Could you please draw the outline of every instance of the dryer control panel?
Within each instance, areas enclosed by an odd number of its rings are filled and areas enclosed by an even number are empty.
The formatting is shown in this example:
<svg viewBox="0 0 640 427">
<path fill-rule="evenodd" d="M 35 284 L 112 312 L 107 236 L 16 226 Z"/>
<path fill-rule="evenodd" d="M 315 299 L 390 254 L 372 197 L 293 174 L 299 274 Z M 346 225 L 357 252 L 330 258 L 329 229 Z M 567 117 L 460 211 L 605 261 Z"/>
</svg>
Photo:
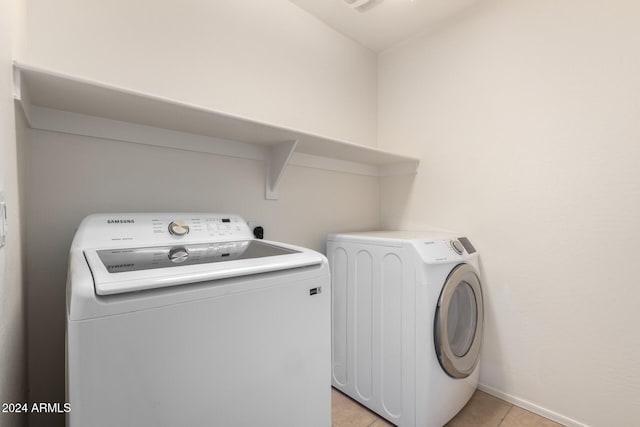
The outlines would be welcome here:
<svg viewBox="0 0 640 427">
<path fill-rule="evenodd" d="M 476 250 L 467 237 L 459 237 L 458 240 L 464 248 L 468 254 L 472 254 L 476 252 Z"/>
<path fill-rule="evenodd" d="M 462 261 L 475 253 L 475 249 L 467 238 L 463 237 L 459 238 L 432 239 L 424 240 L 416 240 L 412 242 L 414 246 L 425 262 L 430 263 L 443 263 L 457 260 Z"/>
</svg>

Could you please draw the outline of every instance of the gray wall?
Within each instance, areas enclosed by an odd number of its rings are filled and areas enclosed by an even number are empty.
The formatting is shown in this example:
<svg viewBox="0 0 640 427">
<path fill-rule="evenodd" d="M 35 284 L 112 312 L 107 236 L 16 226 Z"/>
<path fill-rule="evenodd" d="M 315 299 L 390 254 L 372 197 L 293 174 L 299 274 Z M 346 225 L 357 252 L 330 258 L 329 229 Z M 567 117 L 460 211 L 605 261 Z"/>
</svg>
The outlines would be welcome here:
<svg viewBox="0 0 640 427">
<path fill-rule="evenodd" d="M 370 145 L 375 144 L 376 97 L 376 54 L 337 33 L 287 0 L 212 1 L 188 0 L 182 2 L 74 0 L 25 0 L 28 10 L 23 50 L 18 59 L 26 63 L 286 127 Z M 374 178 L 288 166 L 280 188 L 280 201 L 264 201 L 264 165 L 260 162 L 35 131 L 29 148 L 28 159 L 28 267 L 30 401 L 64 401 L 64 294 L 67 254 L 76 225 L 88 213 L 112 211 L 218 211 L 242 214 L 247 220 L 260 220 L 266 228 L 266 237 L 323 250 L 325 233 L 339 229 L 375 228 L 378 224 L 378 180 Z M 61 425 L 62 417 L 31 415 L 31 427 Z"/>
<path fill-rule="evenodd" d="M 238 213 L 248 220 L 259 220 L 266 229 L 265 238 L 305 246 L 324 252 L 326 234 L 333 231 L 365 229 L 375 229 L 378 225 L 378 178 L 290 166 L 286 169 L 280 189 L 280 200 L 274 201 L 264 199 L 264 162 L 49 132 L 32 130 L 27 156 L 29 180 L 27 190 L 29 337 L 30 390 L 33 401 L 64 402 L 64 354 L 65 286 L 68 252 L 76 227 L 84 216 L 96 212 L 194 211 Z M 62 417 L 31 415 L 31 425 L 61 425 Z"/>
</svg>

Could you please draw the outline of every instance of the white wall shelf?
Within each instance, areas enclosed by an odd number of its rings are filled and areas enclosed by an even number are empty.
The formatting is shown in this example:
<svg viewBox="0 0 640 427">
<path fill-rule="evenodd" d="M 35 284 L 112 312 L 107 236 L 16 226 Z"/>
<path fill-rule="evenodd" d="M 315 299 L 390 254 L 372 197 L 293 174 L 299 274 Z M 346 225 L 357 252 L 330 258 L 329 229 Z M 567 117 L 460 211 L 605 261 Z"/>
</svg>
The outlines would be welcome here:
<svg viewBox="0 0 640 427">
<path fill-rule="evenodd" d="M 409 174 L 417 173 L 419 158 L 389 152 L 348 142 L 337 140 L 227 114 L 199 106 L 23 64 L 14 63 L 14 99 L 21 107 L 30 126 L 35 129 L 49 130 L 123 141 L 261 160 L 266 162 L 265 194 L 267 199 L 278 199 L 278 185 L 288 164 L 377 176 Z"/>
</svg>

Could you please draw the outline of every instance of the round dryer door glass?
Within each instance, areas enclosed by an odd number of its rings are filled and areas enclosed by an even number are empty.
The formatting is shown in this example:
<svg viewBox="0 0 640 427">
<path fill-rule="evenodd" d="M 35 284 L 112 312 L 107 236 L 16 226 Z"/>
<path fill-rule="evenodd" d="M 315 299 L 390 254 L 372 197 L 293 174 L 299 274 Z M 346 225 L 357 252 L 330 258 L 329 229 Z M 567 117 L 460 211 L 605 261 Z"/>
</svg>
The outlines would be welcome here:
<svg viewBox="0 0 640 427">
<path fill-rule="evenodd" d="M 449 304 L 447 320 L 447 338 L 451 349 L 454 355 L 458 357 L 462 357 L 466 355 L 471 347 L 476 332 L 477 320 L 477 302 L 473 291 L 470 285 L 466 282 L 461 282 L 456 287 L 453 293 Z"/>
<path fill-rule="evenodd" d="M 482 338 L 483 316 L 483 302 L 481 284 L 476 270 L 470 264 L 460 264 L 451 271 L 442 289 L 436 310 L 434 326 L 434 334 L 435 350 L 441 366 L 448 375 L 455 378 L 464 378 L 470 375 L 476 367 L 479 360 Z"/>
</svg>

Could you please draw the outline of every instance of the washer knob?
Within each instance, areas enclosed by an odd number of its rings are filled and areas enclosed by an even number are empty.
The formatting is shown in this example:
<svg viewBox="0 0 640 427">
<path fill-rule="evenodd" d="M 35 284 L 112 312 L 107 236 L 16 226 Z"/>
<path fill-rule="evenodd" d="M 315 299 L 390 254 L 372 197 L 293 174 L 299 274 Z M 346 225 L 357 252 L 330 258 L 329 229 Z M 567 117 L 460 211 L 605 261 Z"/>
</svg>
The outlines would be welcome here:
<svg viewBox="0 0 640 427">
<path fill-rule="evenodd" d="M 453 240 L 450 242 L 451 246 L 457 254 L 462 255 L 464 248 L 460 242 L 456 240 Z"/>
<path fill-rule="evenodd" d="M 184 221 L 180 220 L 176 220 L 171 222 L 168 227 L 170 234 L 177 236 L 183 236 L 189 233 L 189 228 L 188 224 Z"/>
<path fill-rule="evenodd" d="M 175 247 L 170 250 L 168 256 L 169 260 L 174 263 L 181 263 L 185 262 L 188 258 L 189 254 L 186 248 L 182 247 Z"/>
</svg>

